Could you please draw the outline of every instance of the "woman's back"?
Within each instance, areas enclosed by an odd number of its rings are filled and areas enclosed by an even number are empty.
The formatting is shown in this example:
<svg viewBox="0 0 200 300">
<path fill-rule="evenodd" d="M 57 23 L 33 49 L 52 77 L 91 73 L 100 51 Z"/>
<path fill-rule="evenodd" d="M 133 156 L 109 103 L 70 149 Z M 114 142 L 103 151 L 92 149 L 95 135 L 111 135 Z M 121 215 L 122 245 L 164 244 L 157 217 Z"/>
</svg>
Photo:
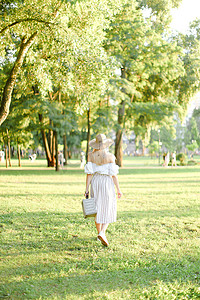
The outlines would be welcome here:
<svg viewBox="0 0 200 300">
<path fill-rule="evenodd" d="M 114 155 L 110 153 L 105 150 L 96 150 L 93 152 L 89 153 L 88 160 L 88 161 L 96 164 L 97 165 L 102 165 L 110 163 L 114 163 L 115 162 Z"/>
</svg>

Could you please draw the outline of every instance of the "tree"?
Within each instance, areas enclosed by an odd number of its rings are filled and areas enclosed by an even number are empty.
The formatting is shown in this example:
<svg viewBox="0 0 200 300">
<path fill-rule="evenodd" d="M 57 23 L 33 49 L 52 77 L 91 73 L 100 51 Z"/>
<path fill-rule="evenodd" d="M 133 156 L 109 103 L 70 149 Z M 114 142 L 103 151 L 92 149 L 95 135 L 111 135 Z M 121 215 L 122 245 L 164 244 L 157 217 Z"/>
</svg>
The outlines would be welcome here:
<svg viewBox="0 0 200 300">
<path fill-rule="evenodd" d="M 176 131 L 175 135 L 176 135 L 174 142 L 174 150 L 176 150 L 178 154 L 179 153 L 184 151 L 184 145 L 185 147 L 184 140 L 185 126 L 182 125 L 180 118 L 178 114 L 176 114 L 175 119 L 175 123 L 174 127 Z"/>
<path fill-rule="evenodd" d="M 6 55 L 5 50 L 5 46 L 13 50 L 12 54 L 14 62 L 13 66 L 10 70 L 3 86 L 3 92 L 1 101 L 0 112 L 0 126 L 8 115 L 11 101 L 12 94 L 17 77 L 20 71 L 26 55 L 29 49 L 35 40 L 37 36 L 41 38 L 43 33 L 45 37 L 45 32 L 49 32 L 55 25 L 55 12 L 56 4 L 53 9 L 48 1 L 44 10 L 39 11 L 37 6 L 39 1 L 35 1 L 34 5 L 32 5 L 32 2 L 27 0 L 23 2 L 19 1 L 16 2 L 12 1 L 8 3 L 3 3 L 1 7 L 1 18 L 3 21 L 1 24 L 0 31 L 2 43 L 1 44 L 1 49 L 4 54 L 4 59 Z M 46 8 L 49 9 L 49 13 L 46 13 Z M 32 8 L 30 11 L 30 7 Z"/>
<path fill-rule="evenodd" d="M 151 128 L 157 130 L 162 127 L 167 127 L 170 132 L 174 122 L 172 121 L 174 113 L 178 106 L 172 104 L 166 103 L 139 103 L 137 102 L 132 104 L 129 110 L 126 114 L 127 115 L 127 119 L 131 119 L 132 115 L 136 116 L 132 126 L 130 128 L 135 131 L 136 137 L 137 142 L 141 141 L 143 145 L 143 154 L 144 156 L 144 151 L 146 147 L 149 143 L 151 136 Z"/>
<path fill-rule="evenodd" d="M 197 140 L 197 142 L 200 148 L 200 109 L 198 108 L 199 109 L 194 109 L 192 117 L 195 119 L 198 131 L 198 136 L 199 136 Z"/>
<path fill-rule="evenodd" d="M 166 14 L 172 8 L 178 7 L 182 0 L 161 0 L 163 1 L 157 0 L 138 0 L 140 7 L 144 7 L 147 8 L 152 9 L 153 12 L 158 14 L 159 13 Z"/>
<path fill-rule="evenodd" d="M 90 109 L 86 111 L 82 114 L 81 119 L 79 116 L 79 125 L 80 129 L 87 128 L 87 134 L 86 159 L 89 151 L 89 139 L 91 139 L 91 136 L 95 138 L 96 134 L 101 133 L 103 132 L 104 134 L 109 135 L 112 131 L 116 121 L 115 119 L 114 110 L 115 108 L 111 105 L 109 101 L 109 97 L 98 97 L 95 102 L 90 104 Z M 98 104 L 97 102 L 98 99 Z M 89 134 L 89 138 L 88 137 Z"/>
<path fill-rule="evenodd" d="M 2 60 L 6 58 L 6 51 L 11 51 L 11 58 L 8 59 L 10 64 L 12 58 L 13 64 L 1 83 L 1 87 L 3 91 L 0 110 L 0 125 L 4 121 L 8 114 L 13 90 L 18 75 L 22 67 L 25 57 L 29 63 L 29 71 L 34 70 L 33 74 L 38 72 L 37 83 L 40 90 L 48 92 L 51 88 L 51 75 L 48 73 L 50 64 L 56 66 L 58 71 L 61 66 L 65 66 L 65 74 L 68 88 L 74 91 L 73 85 L 76 81 L 71 79 L 72 70 L 76 65 L 81 66 L 80 56 L 90 58 L 90 63 L 94 57 L 97 63 L 96 48 L 99 52 L 101 42 L 104 36 L 103 30 L 109 21 L 105 17 L 107 9 L 108 17 L 113 13 L 111 8 L 108 5 L 109 1 L 102 1 L 97 5 L 95 0 L 64 2 L 57 0 L 53 2 L 49 0 L 37 0 L 33 2 L 29 0 L 21 1 L 14 1 L 2 2 L 0 14 L 1 12 L 2 21 L 0 29 L 1 39 L 0 49 L 3 53 Z M 42 77 L 40 70 L 46 70 L 46 76 Z M 34 51 L 28 51 L 34 42 Z M 3 67 L 8 62 L 4 60 Z M 95 53 L 90 57 L 91 52 Z M 101 58 L 100 54 L 97 58 Z M 35 69 L 39 64 L 39 68 Z"/>
<path fill-rule="evenodd" d="M 193 141 L 192 144 L 186 145 L 186 147 L 188 150 L 189 151 L 193 152 L 198 149 L 198 145 L 196 141 Z"/>
<path fill-rule="evenodd" d="M 66 136 L 71 130 L 69 122 L 73 127 L 74 113 L 69 106 L 69 98 L 74 102 L 74 108 L 84 110 L 91 106 L 104 93 L 108 81 L 108 77 L 112 68 L 112 61 L 108 59 L 106 53 L 101 45 L 105 35 L 104 30 L 109 22 L 109 18 L 117 7 L 118 3 L 115 4 L 109 1 L 102 1 L 97 5 L 96 1 L 74 1 L 68 3 L 57 1 L 52 5 L 51 1 L 35 1 L 34 6 L 30 0 L 16 2 L 16 6 L 12 6 L 12 0 L 8 5 L 9 12 L 4 8 L 2 14 L 7 16 L 2 25 L 1 32 L 3 39 L 2 50 L 8 49 L 11 53 L 11 57 L 5 52 L 2 71 L 4 78 L 0 86 L 6 91 L 10 91 L 9 98 L 3 96 L 2 101 L 2 111 L 7 116 L 14 84 L 20 100 L 24 99 L 24 94 L 27 99 L 33 99 L 32 103 L 39 117 L 40 124 L 48 165 L 54 165 L 55 149 L 56 146 L 55 139 L 59 140 L 61 133 L 61 129 L 68 127 L 63 133 L 64 137 L 65 149 L 67 146 Z M 20 55 L 21 61 L 17 71 L 11 88 L 6 87 L 12 74 L 11 67 L 11 58 L 13 59 L 15 69 L 17 60 L 14 60 L 20 47 L 19 41 L 23 42 L 24 36 L 32 36 L 33 32 L 35 42 L 25 57 Z M 23 89 L 19 87 L 16 80 L 17 74 Z M 49 137 L 48 139 L 45 130 L 49 130 Z M 6 112 L 4 108 L 4 102 L 7 106 Z M 65 101 L 60 101 L 60 96 Z M 12 44 L 8 45 L 12 38 Z M 23 71 L 18 75 L 20 70 Z M 30 101 L 26 103 L 29 105 Z"/>
<path fill-rule="evenodd" d="M 141 112 L 143 109 L 142 103 L 148 103 L 160 105 L 167 105 L 171 107 L 176 97 L 176 91 L 173 85 L 173 81 L 183 72 L 182 63 L 179 59 L 180 49 L 175 43 L 168 39 L 165 28 L 168 24 L 167 20 L 161 21 L 159 18 L 155 21 L 150 17 L 146 19 L 143 17 L 142 10 L 138 8 L 136 1 L 128 1 L 120 12 L 111 23 L 109 30 L 107 32 L 107 40 L 105 44 L 105 49 L 119 62 L 119 66 L 121 70 L 121 78 L 114 81 L 116 92 L 115 99 L 119 100 L 118 117 L 118 121 L 116 135 L 116 143 L 115 154 L 117 158 L 117 164 L 122 166 L 122 135 L 126 122 L 126 113 L 134 120 L 136 127 L 141 129 L 144 138 L 151 125 L 151 119 L 150 115 L 134 114 L 134 104 L 141 105 Z"/>
<path fill-rule="evenodd" d="M 199 144 L 200 139 L 200 135 L 198 129 L 196 121 L 194 117 L 191 117 L 187 123 L 186 125 L 185 136 L 184 134 L 185 145 L 190 145 L 194 143 L 195 142 Z"/>
<path fill-rule="evenodd" d="M 200 62 L 199 58 L 200 54 L 200 20 L 196 20 L 190 24 L 190 28 L 189 32 L 185 35 L 181 34 L 177 34 L 174 38 L 177 40 L 178 44 L 183 50 L 180 56 L 181 61 L 182 60 L 184 67 L 184 72 L 181 76 L 181 73 L 174 82 L 174 85 L 177 92 L 177 102 L 186 110 L 188 103 L 199 90 L 200 86 L 200 73 L 199 75 Z"/>
<path fill-rule="evenodd" d="M 27 130 L 29 123 L 29 116 L 28 118 L 23 114 L 25 114 L 24 110 L 20 110 L 16 109 L 15 102 L 14 100 L 11 106 L 11 111 L 9 115 L 5 121 L 1 126 L 0 131 L 3 137 L 4 143 L 7 152 L 7 147 L 8 149 L 8 155 L 9 165 L 11 166 L 11 145 L 13 146 L 12 147 L 16 147 L 18 155 L 19 163 L 20 168 L 21 166 L 21 151 L 22 149 L 26 149 L 31 145 L 33 144 L 33 137 L 32 133 L 28 130 Z"/>
<path fill-rule="evenodd" d="M 149 150 L 149 152 L 151 155 L 152 158 L 152 155 L 156 155 L 154 154 L 159 152 L 160 145 L 159 147 L 159 142 L 157 141 L 153 141 L 149 144 L 148 148 Z"/>
</svg>

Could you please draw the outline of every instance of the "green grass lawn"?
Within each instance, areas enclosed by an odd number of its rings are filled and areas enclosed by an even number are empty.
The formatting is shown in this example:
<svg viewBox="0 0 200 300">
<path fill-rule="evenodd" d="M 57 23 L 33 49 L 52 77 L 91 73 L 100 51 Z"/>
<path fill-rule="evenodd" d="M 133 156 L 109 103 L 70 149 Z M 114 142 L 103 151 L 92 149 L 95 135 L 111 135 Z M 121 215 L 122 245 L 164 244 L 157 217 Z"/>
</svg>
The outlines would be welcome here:
<svg viewBox="0 0 200 300">
<path fill-rule="evenodd" d="M 17 168 L 17 161 L 13 162 L 13 167 L 6 170 L 4 166 L 0 164 L 0 202 L 1 220 L 0 229 L 1 233 L 0 248 L 1 253 L 0 268 L 1 279 L 0 294 L 0 299 L 164 299 L 200 299 L 200 165 L 191 167 L 163 168 L 158 166 L 158 160 L 145 158 L 133 158 L 129 157 L 124 159 L 124 168 L 120 169 L 119 180 L 123 196 L 118 202 L 118 222 L 109 225 L 107 232 L 107 237 L 110 243 L 108 248 L 103 247 L 96 239 L 97 233 L 92 219 L 83 219 L 81 207 L 81 201 L 85 188 L 85 176 L 83 170 L 79 170 L 79 160 L 71 160 L 69 166 L 59 172 L 46 168 L 45 160 L 36 160 L 33 164 L 27 160 L 22 161 L 22 168 Z"/>
</svg>

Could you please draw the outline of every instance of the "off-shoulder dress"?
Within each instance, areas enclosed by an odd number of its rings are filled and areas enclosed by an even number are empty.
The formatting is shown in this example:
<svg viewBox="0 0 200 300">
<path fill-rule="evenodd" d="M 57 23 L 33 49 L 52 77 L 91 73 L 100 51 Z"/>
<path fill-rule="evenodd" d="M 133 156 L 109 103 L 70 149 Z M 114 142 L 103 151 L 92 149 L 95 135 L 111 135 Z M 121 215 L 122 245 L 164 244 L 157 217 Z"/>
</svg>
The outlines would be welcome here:
<svg viewBox="0 0 200 300">
<path fill-rule="evenodd" d="M 117 175 L 119 167 L 114 163 L 109 163 L 101 165 L 98 165 L 92 162 L 88 162 L 85 166 L 85 174 L 93 174 L 91 182 L 91 197 L 94 197 L 97 210 L 97 213 L 95 221 L 102 224 L 111 223 L 116 221 L 117 211 L 117 204 L 114 183 L 112 177 L 113 175 Z"/>
</svg>

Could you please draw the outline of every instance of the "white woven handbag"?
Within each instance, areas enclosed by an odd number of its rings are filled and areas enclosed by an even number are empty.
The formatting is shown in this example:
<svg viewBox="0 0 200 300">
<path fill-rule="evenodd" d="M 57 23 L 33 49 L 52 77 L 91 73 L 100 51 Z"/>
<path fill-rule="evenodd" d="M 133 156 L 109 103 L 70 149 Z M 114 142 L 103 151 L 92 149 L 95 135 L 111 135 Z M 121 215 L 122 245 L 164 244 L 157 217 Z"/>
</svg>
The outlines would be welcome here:
<svg viewBox="0 0 200 300">
<path fill-rule="evenodd" d="M 95 207 L 95 202 L 94 198 L 89 198 L 87 199 L 83 199 L 82 202 L 82 206 L 83 210 L 84 218 L 93 217 L 95 217 L 97 213 L 96 206 Z"/>
</svg>

